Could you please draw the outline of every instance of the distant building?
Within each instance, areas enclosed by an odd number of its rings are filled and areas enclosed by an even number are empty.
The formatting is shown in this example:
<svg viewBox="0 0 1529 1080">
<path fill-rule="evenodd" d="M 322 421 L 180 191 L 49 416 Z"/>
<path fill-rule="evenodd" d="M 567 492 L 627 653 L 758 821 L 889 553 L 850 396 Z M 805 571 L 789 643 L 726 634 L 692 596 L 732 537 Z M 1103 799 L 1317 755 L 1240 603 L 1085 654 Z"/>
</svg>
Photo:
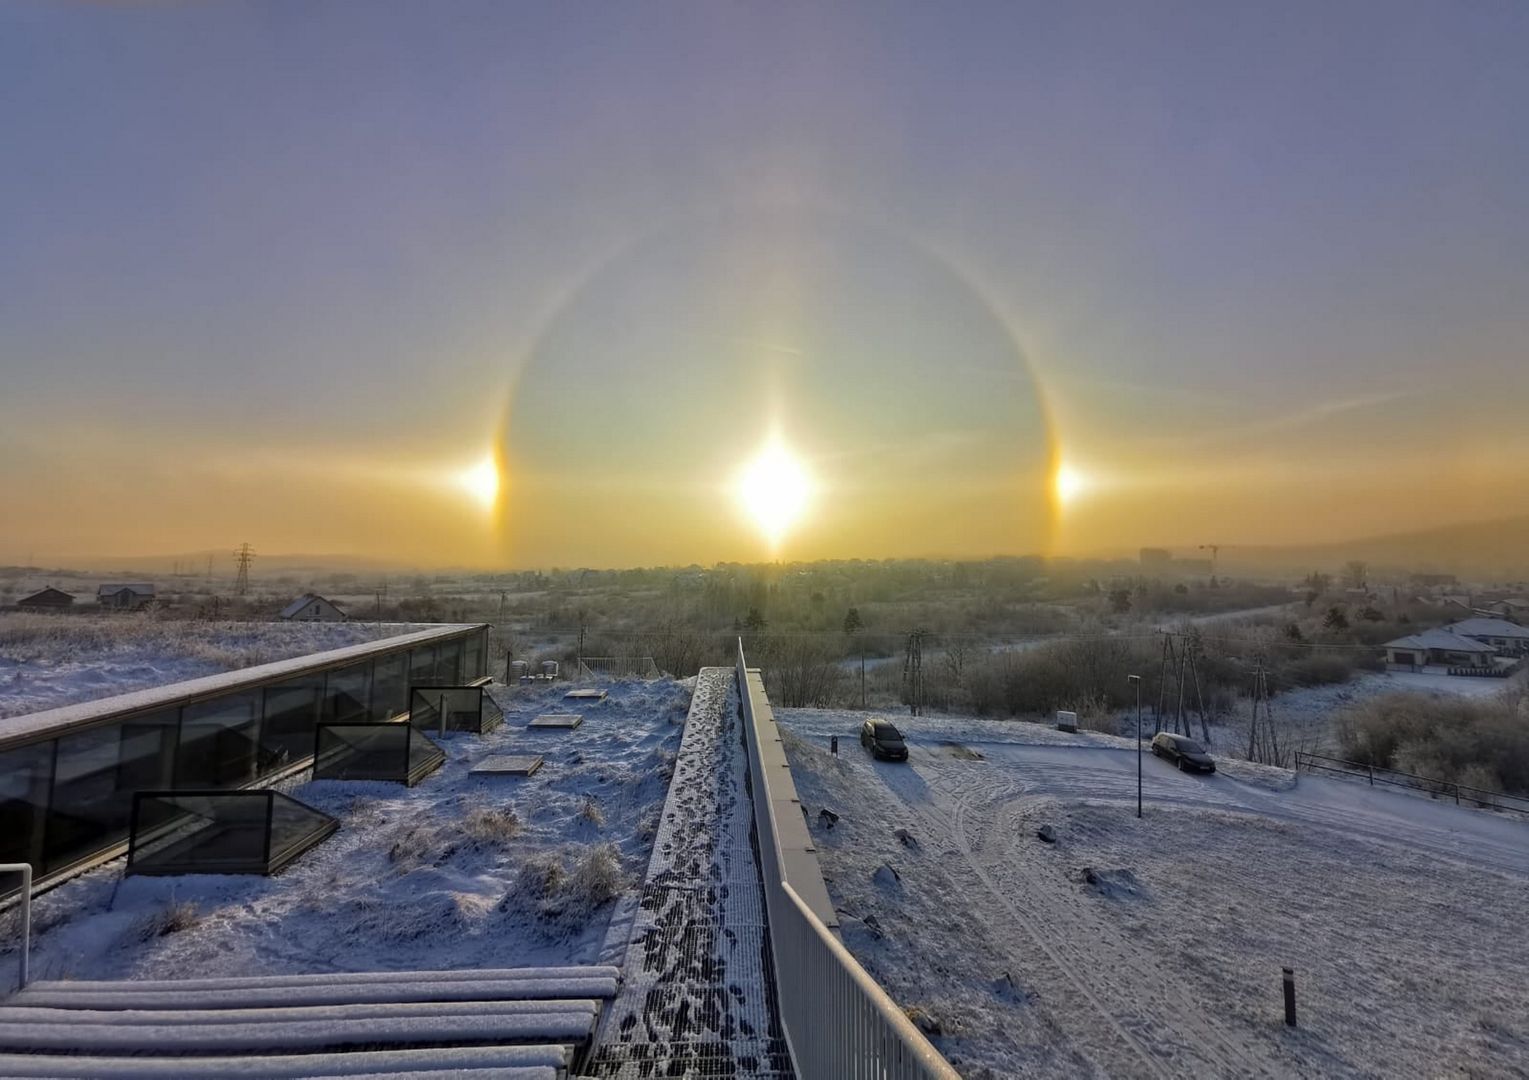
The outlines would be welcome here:
<svg viewBox="0 0 1529 1080">
<path fill-rule="evenodd" d="M 1416 671 L 1430 665 L 1470 667 L 1482 667 L 1490 665 L 1497 649 L 1472 638 L 1463 636 L 1444 629 L 1432 629 L 1387 642 L 1384 646 L 1388 668 Z"/>
<path fill-rule="evenodd" d="M 1214 571 L 1214 563 L 1212 559 L 1194 558 L 1172 559 L 1172 569 L 1181 574 L 1191 576 L 1211 576 Z"/>
<path fill-rule="evenodd" d="M 1486 602 L 1482 606 L 1496 615 L 1511 621 L 1516 621 L 1529 615 L 1529 600 L 1521 597 L 1511 597 L 1503 599 Z"/>
<path fill-rule="evenodd" d="M 97 602 L 99 606 L 115 610 L 137 611 L 156 602 L 156 586 L 151 583 L 113 583 L 100 585 L 97 590 Z"/>
<path fill-rule="evenodd" d="M 283 620 L 292 621 L 319 621 L 330 622 L 345 621 L 348 617 L 338 606 L 318 594 L 306 593 L 293 601 L 280 612 L 278 617 Z"/>
<path fill-rule="evenodd" d="M 1411 576 L 1411 582 L 1415 585 L 1423 587 L 1455 587 L 1458 583 L 1457 576 L 1453 574 L 1435 573 L 1416 573 Z"/>
<path fill-rule="evenodd" d="M 1141 565 L 1144 570 L 1153 570 L 1161 572 L 1168 570 L 1173 561 L 1171 552 L 1165 548 L 1140 548 L 1139 556 Z"/>
<path fill-rule="evenodd" d="M 52 587 L 48 587 L 41 591 L 17 601 L 17 607 L 24 610 L 41 611 L 56 611 L 71 608 L 75 599 L 73 595 Z"/>
<path fill-rule="evenodd" d="M 1479 617 L 1462 620 L 1445 626 L 1443 630 L 1471 639 L 1492 647 L 1500 653 L 1519 654 L 1529 653 L 1529 629 L 1504 619 Z"/>
</svg>

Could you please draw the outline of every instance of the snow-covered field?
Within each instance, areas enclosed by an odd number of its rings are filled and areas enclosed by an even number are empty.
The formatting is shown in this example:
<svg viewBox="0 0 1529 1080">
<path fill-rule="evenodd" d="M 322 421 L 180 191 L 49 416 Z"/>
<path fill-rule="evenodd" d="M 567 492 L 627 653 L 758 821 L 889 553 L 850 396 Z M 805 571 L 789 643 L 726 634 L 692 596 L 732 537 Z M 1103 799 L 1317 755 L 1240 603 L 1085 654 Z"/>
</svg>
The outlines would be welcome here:
<svg viewBox="0 0 1529 1080">
<path fill-rule="evenodd" d="M 420 627 L 403 624 L 220 622 L 161 619 L 152 614 L 88 616 L 0 613 L 0 717 L 20 715 L 406 633 Z"/>
<path fill-rule="evenodd" d="M 378 782 L 312 781 L 289 790 L 294 797 L 342 819 L 339 831 L 273 878 L 213 875 L 122 878 L 120 860 L 43 894 L 34 904 L 33 978 L 154 978 L 595 963 L 617 898 L 636 888 L 647 862 L 691 693 L 679 682 L 612 682 L 606 701 L 577 703 L 585 722 L 575 730 L 527 729 L 526 722 L 540 712 L 567 711 L 563 686 L 493 690 L 506 712 L 506 724 L 486 737 L 454 733 L 441 740 L 449 755 L 445 766 L 413 788 Z M 469 776 L 470 765 L 487 755 L 506 752 L 544 754 L 546 764 L 531 778 Z M 8 913 L 3 924 L 3 985 L 14 979 L 15 916 Z"/>
<path fill-rule="evenodd" d="M 964 1076 L 1168 1076 L 1515 1077 L 1529 1076 L 1529 900 L 1529 823 L 1420 798 L 1231 761 L 1215 776 L 1184 775 L 1149 755 L 1144 760 L 1145 817 L 1137 820 L 1134 742 L 1002 721 L 893 717 L 911 738 L 910 764 L 872 762 L 854 739 L 861 713 L 776 710 L 849 947 L 901 1005 L 920 1010 L 944 1029 L 936 1041 Z M 1284 1027 L 1281 998 L 1281 967 L 1295 968 L 1301 1026 Z M 842 816 L 826 829 L 816 812 L 825 805 Z M 1057 830 L 1054 845 L 1036 837 L 1047 823 Z M 827 753 L 829 735 L 840 735 L 840 756 Z"/>
</svg>

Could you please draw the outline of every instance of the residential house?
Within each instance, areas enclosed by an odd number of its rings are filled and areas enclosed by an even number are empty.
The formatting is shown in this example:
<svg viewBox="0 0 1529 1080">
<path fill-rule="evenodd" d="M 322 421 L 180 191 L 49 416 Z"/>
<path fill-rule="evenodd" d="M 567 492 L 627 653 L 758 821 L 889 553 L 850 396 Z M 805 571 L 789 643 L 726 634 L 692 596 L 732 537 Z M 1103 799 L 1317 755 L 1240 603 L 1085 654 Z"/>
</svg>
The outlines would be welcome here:
<svg viewBox="0 0 1529 1080">
<path fill-rule="evenodd" d="M 1426 666 L 1483 667 L 1490 665 L 1496 652 L 1495 647 L 1472 638 L 1443 629 L 1431 629 L 1388 642 L 1384 646 L 1388 669 L 1417 671 Z"/>
<path fill-rule="evenodd" d="M 1500 618 L 1477 617 L 1451 623 L 1441 629 L 1492 646 L 1498 653 L 1514 655 L 1529 654 L 1529 628 Z"/>
<path fill-rule="evenodd" d="M 299 597 L 283 608 L 278 617 L 287 621 L 319 621 L 330 622 L 345 621 L 348 617 L 338 606 L 318 594 L 306 593 Z"/>
<path fill-rule="evenodd" d="M 56 611 L 68 609 L 73 605 L 75 599 L 73 595 L 52 587 L 47 587 L 41 591 L 17 601 L 17 607 L 22 610 L 33 611 Z"/>
<path fill-rule="evenodd" d="M 111 583 L 100 585 L 97 590 L 97 602 L 99 606 L 113 610 L 137 611 L 156 602 L 156 585 L 149 583 Z"/>
</svg>

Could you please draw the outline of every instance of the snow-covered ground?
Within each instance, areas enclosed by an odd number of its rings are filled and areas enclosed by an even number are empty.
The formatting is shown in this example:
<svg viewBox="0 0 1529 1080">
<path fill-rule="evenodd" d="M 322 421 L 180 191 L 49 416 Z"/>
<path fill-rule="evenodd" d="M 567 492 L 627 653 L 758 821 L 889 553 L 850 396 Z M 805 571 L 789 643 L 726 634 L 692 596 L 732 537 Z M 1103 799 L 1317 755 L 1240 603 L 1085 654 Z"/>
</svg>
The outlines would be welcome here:
<svg viewBox="0 0 1529 1080">
<path fill-rule="evenodd" d="M 1522 1077 L 1529 1073 L 1529 902 L 1529 823 L 1355 784 L 1229 761 L 1216 776 L 1183 775 L 1149 755 L 1143 761 L 1145 817 L 1135 818 L 1137 763 L 1133 742 L 1006 721 L 895 717 L 913 745 L 909 764 L 871 762 L 854 738 L 862 713 L 776 710 L 849 947 L 901 1005 L 922 1010 L 944 1029 L 936 1041 L 964 1076 L 1167 1076 Z M 1295 968 L 1301 1026 L 1283 1025 L 1280 972 Z M 841 816 L 830 830 L 817 817 L 825 805 Z M 1054 845 L 1036 837 L 1047 823 L 1057 830 Z M 840 735 L 840 756 L 827 753 L 831 734 Z"/>
<path fill-rule="evenodd" d="M 540 712 L 568 711 L 563 685 L 493 690 L 506 712 L 506 723 L 488 736 L 448 734 L 446 765 L 414 788 L 379 782 L 310 781 L 289 790 L 294 797 L 342 819 L 339 831 L 276 876 L 122 877 L 120 860 L 39 896 L 34 906 L 33 978 L 155 978 L 595 963 L 616 898 L 636 888 L 647 862 L 691 693 L 679 682 L 610 683 L 606 701 L 577 703 L 585 722 L 574 730 L 527 729 L 526 722 Z M 488 754 L 542 753 L 546 764 L 531 778 L 469 776 L 469 767 Z M 3 921 L 0 987 L 14 980 L 14 913 Z"/>
<path fill-rule="evenodd" d="M 161 619 L 151 614 L 85 616 L 0 613 L 0 718 L 26 714 L 406 633 L 421 628 L 410 624 L 221 622 Z"/>
</svg>

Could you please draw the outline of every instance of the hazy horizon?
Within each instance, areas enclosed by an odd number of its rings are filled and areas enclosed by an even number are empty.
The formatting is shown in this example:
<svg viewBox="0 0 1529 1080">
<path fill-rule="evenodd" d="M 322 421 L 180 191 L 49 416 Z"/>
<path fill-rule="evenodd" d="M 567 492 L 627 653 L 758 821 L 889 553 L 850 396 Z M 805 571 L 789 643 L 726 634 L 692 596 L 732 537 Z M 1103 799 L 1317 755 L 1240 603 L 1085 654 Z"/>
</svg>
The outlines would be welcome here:
<svg viewBox="0 0 1529 1080">
<path fill-rule="evenodd" d="M 418 566 L 494 568 L 1131 552 L 1141 546 L 1333 544 L 1529 514 L 1529 141 L 1523 138 L 1529 8 L 1513 4 L 1079 5 L 647 5 L 591 11 L 495 4 L 45 4 L 23 0 L 0 11 L 0 118 L 9 136 L 0 176 L 0 479 L 7 494 L 0 562 L 152 557 L 253 545 Z"/>
</svg>

